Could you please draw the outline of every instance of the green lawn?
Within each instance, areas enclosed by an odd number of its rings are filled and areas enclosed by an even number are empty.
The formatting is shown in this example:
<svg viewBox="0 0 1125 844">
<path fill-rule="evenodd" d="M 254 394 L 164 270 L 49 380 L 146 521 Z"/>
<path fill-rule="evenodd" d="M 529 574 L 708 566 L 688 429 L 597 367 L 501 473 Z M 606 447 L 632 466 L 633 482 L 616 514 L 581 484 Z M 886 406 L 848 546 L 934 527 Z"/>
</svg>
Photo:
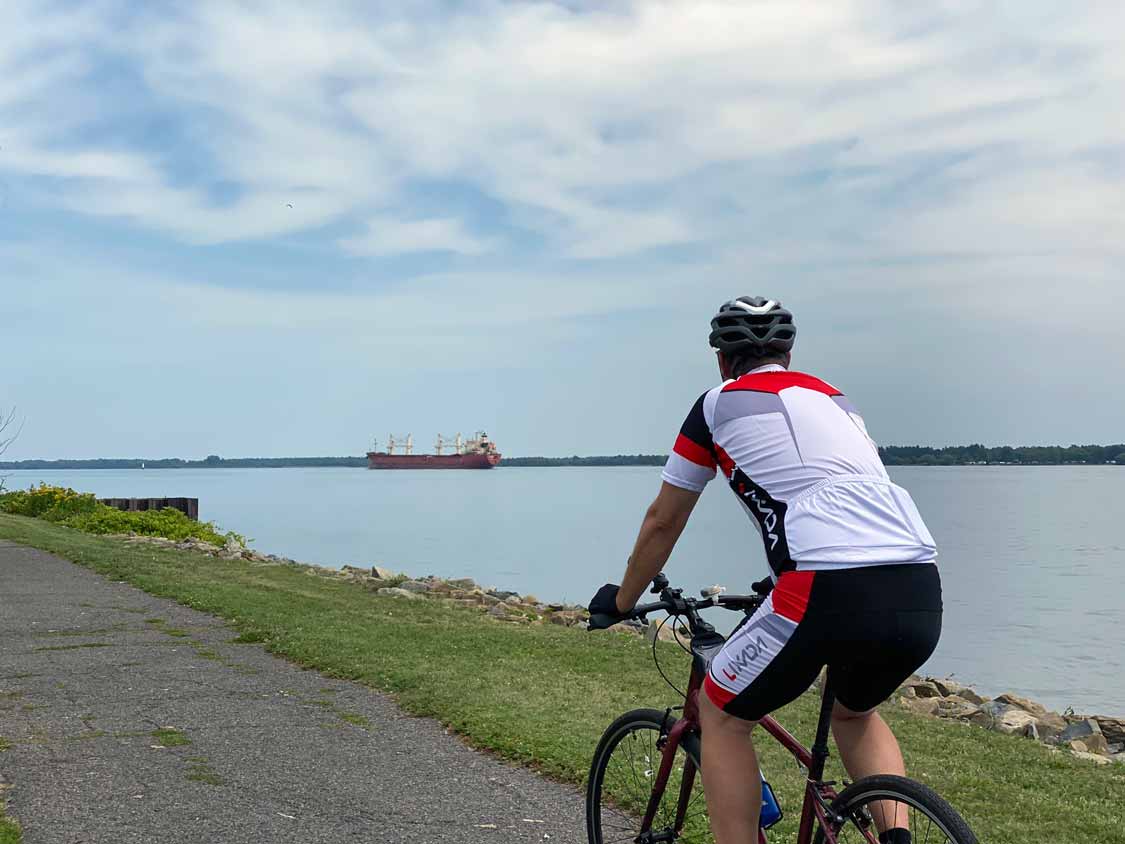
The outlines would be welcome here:
<svg viewBox="0 0 1125 844">
<path fill-rule="evenodd" d="M 270 651 L 333 676 L 351 679 L 394 694 L 405 710 L 438 718 L 473 743 L 567 781 L 582 783 L 600 733 L 620 712 L 641 706 L 664 707 L 678 702 L 654 670 L 648 646 L 640 639 L 619 633 L 592 633 L 555 626 L 513 627 L 468 610 L 446 608 L 434 603 L 379 597 L 345 582 L 312 576 L 297 568 L 259 566 L 120 542 L 21 517 L 0 515 L 0 537 L 46 549 L 110 577 L 230 620 L 244 641 L 261 641 Z M 920 717 L 889 704 L 883 712 L 902 742 L 910 774 L 938 790 L 962 812 L 983 843 L 1008 844 L 1049 841 L 1119 844 L 1125 840 L 1125 765 L 1096 766 L 1022 739 Z M 762 765 L 788 815 L 771 836 L 774 841 L 793 840 L 803 781 L 793 760 L 772 744 L 762 747 Z M 814 728 L 818 701 L 808 694 L 778 715 L 783 724 L 807 742 Z M 686 672 L 686 661 L 675 645 L 660 645 L 662 663 L 679 680 Z M 844 778 L 837 765 L 829 777 Z"/>
</svg>

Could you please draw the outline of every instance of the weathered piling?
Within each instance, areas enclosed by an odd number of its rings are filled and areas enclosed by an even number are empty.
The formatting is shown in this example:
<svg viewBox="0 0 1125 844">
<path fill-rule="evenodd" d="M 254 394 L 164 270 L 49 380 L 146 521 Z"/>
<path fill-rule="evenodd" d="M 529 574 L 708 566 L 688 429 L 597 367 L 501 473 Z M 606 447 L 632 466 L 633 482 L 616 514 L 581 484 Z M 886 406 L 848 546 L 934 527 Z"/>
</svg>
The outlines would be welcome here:
<svg viewBox="0 0 1125 844">
<path fill-rule="evenodd" d="M 167 497 L 163 498 L 109 498 L 99 499 L 100 503 L 124 511 L 134 512 L 170 508 L 178 510 L 193 520 L 198 520 L 198 498 L 176 497 Z"/>
</svg>

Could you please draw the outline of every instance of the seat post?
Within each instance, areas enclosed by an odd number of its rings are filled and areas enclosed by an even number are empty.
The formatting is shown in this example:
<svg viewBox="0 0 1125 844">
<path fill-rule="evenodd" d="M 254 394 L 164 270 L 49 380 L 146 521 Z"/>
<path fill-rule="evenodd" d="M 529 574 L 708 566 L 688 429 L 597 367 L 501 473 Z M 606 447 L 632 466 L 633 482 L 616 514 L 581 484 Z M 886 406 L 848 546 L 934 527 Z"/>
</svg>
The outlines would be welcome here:
<svg viewBox="0 0 1125 844">
<path fill-rule="evenodd" d="M 832 714 L 835 698 L 831 683 L 831 673 L 827 672 L 825 677 L 823 691 L 822 701 L 815 739 L 811 749 L 812 764 L 809 771 L 809 777 L 814 781 L 820 781 L 823 777 L 825 765 L 829 755 L 828 740 Z"/>
</svg>

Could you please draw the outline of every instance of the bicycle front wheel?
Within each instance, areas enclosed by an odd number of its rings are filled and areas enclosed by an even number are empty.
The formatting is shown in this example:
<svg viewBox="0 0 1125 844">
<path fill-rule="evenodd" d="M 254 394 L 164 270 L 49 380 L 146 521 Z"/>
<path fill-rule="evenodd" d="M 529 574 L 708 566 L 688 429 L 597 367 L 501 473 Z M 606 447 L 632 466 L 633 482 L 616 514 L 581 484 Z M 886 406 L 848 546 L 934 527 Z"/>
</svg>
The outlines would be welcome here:
<svg viewBox="0 0 1125 844">
<path fill-rule="evenodd" d="M 622 844 L 633 841 L 642 833 L 641 822 L 653 791 L 662 760 L 663 738 L 666 734 L 664 712 L 651 709 L 638 709 L 622 715 L 605 731 L 595 753 L 588 780 L 586 807 L 589 844 Z M 653 840 L 697 844 L 711 841 L 701 780 L 698 772 L 700 755 L 698 735 L 686 735 L 677 749 L 671 774 L 663 792 L 650 830 Z M 682 825 L 676 823 L 682 799 L 683 805 Z"/>
<path fill-rule="evenodd" d="M 910 832 L 910 840 L 918 844 L 979 844 L 964 819 L 948 803 L 929 787 L 902 777 L 890 775 L 878 775 L 863 779 L 845 788 L 832 804 L 832 809 L 843 821 L 832 825 L 832 833 L 839 844 L 878 844 L 880 834 L 893 826 Z M 823 827 L 818 827 L 813 844 L 823 844 L 827 840 Z"/>
</svg>

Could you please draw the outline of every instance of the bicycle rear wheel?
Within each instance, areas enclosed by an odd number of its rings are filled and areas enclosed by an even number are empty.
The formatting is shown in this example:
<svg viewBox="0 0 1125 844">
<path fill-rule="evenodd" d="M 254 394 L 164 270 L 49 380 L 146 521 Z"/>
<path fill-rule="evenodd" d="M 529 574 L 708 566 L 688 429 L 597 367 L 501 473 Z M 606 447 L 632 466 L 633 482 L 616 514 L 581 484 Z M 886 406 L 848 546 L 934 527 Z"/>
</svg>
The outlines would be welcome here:
<svg viewBox="0 0 1125 844">
<path fill-rule="evenodd" d="M 641 822 L 653 790 L 662 759 L 665 713 L 659 710 L 639 709 L 624 714 L 608 727 L 596 749 L 588 780 L 586 806 L 589 844 L 621 844 L 634 841 L 641 833 Z M 677 750 L 673 768 L 653 821 L 651 832 L 653 841 L 698 844 L 711 841 L 701 780 L 698 771 L 700 755 L 698 736 L 686 735 Z M 685 779 L 690 780 L 683 826 L 677 831 L 675 821 Z"/>
<path fill-rule="evenodd" d="M 909 779 L 891 775 L 878 775 L 863 779 L 845 788 L 833 802 L 832 808 L 844 821 L 833 826 L 832 831 L 838 844 L 878 844 L 880 831 L 893 826 L 909 830 L 912 844 L 978 844 L 977 839 L 964 820 L 949 803 L 928 787 Z M 827 840 L 823 827 L 818 827 L 813 844 L 823 844 Z"/>
</svg>

